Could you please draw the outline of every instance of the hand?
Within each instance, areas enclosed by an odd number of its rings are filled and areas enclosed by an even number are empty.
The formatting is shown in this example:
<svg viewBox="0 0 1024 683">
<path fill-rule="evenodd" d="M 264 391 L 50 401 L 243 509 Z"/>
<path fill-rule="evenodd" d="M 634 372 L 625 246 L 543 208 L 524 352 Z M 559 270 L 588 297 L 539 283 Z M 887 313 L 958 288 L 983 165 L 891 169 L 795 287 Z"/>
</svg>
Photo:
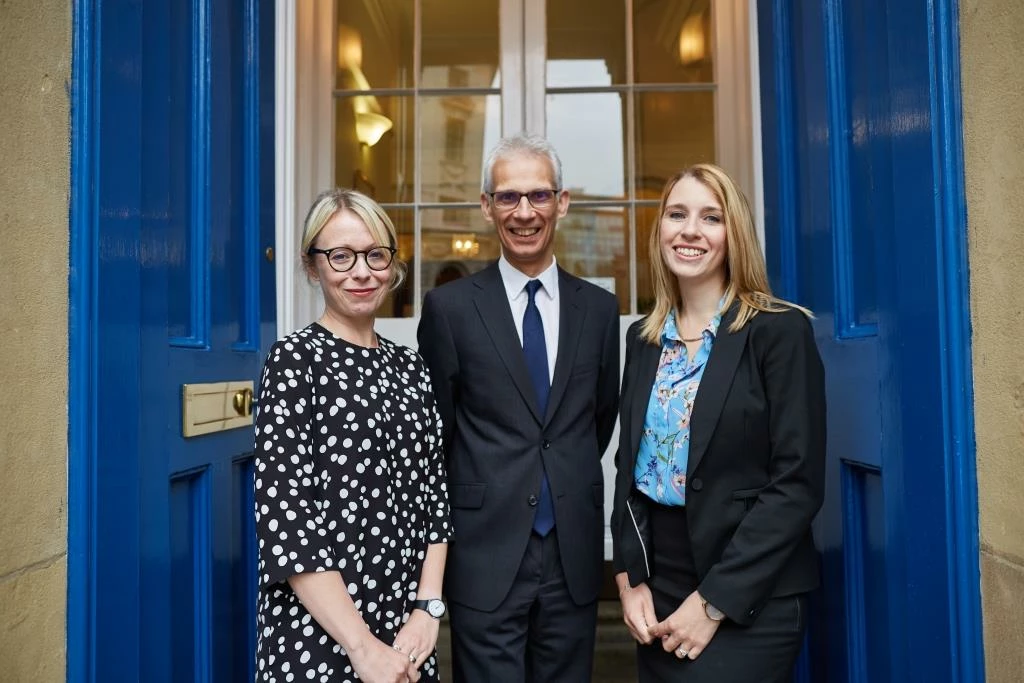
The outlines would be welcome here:
<svg viewBox="0 0 1024 683">
<path fill-rule="evenodd" d="M 412 666 L 408 656 L 388 646 L 376 638 L 369 637 L 365 645 L 349 653 L 349 657 L 360 680 L 366 683 L 415 683 L 420 677 L 418 670 Z"/>
<path fill-rule="evenodd" d="M 436 646 L 439 630 L 439 621 L 420 609 L 414 609 L 406 622 L 399 631 L 394 642 L 394 649 L 406 656 L 407 660 L 414 658 L 410 663 L 417 671 L 433 653 Z"/>
<path fill-rule="evenodd" d="M 642 644 L 650 644 L 654 639 L 649 632 L 649 626 L 655 624 L 657 620 L 654 609 L 653 598 L 650 590 L 646 583 L 642 583 L 633 589 L 627 585 L 620 591 L 620 600 L 622 605 L 624 621 L 636 641 Z"/>
<path fill-rule="evenodd" d="M 648 632 L 654 637 L 661 638 L 663 648 L 666 652 L 675 653 L 677 657 L 687 657 L 692 660 L 698 657 L 714 636 L 721 623 L 708 618 L 704 610 L 701 597 L 695 590 L 669 617 L 651 627 Z M 681 656 L 680 651 L 687 653 Z"/>
</svg>

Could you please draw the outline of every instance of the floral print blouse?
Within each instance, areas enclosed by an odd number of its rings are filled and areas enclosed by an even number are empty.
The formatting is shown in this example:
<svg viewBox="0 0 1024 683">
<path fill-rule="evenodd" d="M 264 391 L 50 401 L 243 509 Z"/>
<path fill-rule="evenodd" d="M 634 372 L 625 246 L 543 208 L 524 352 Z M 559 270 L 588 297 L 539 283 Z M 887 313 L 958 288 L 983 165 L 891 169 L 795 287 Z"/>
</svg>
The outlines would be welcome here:
<svg viewBox="0 0 1024 683">
<path fill-rule="evenodd" d="M 663 505 L 678 506 L 685 505 L 685 488 L 690 439 L 690 419 L 695 397 L 720 324 L 721 312 L 712 319 L 702 332 L 703 342 L 691 361 L 676 325 L 676 317 L 674 309 L 666 319 L 661 335 L 662 351 L 657 372 L 648 405 L 634 473 L 636 488 L 650 499 Z"/>
</svg>

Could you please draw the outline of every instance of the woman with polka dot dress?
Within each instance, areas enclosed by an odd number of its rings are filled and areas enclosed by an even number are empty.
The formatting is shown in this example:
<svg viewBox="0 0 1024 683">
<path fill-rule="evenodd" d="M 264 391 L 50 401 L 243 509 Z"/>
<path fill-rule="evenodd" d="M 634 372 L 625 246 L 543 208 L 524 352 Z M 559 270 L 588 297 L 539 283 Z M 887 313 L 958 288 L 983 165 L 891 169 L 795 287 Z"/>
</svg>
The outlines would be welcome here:
<svg viewBox="0 0 1024 683">
<path fill-rule="evenodd" d="M 353 190 L 332 190 L 317 197 L 306 218 L 302 240 L 303 261 L 308 277 L 321 286 L 326 309 L 318 321 L 275 342 L 263 368 L 256 422 L 255 495 L 259 561 L 257 680 L 267 682 L 297 681 L 395 683 L 439 680 L 435 648 L 443 606 L 441 590 L 450 526 L 439 418 L 427 369 L 416 352 L 379 337 L 373 329 L 376 312 L 389 293 L 402 283 L 406 267 L 396 259 L 396 229 L 376 202 Z"/>
</svg>

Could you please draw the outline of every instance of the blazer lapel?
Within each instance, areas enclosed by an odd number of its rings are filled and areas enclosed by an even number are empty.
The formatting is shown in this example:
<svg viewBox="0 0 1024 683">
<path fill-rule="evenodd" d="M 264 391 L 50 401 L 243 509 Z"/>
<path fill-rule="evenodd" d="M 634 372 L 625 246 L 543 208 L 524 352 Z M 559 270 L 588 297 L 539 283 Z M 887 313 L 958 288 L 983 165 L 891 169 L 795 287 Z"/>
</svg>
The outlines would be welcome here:
<svg viewBox="0 0 1024 683">
<path fill-rule="evenodd" d="M 633 467 L 635 468 L 639 445 L 650 397 L 654 384 L 661 355 L 661 347 L 650 343 L 638 337 L 635 348 L 636 358 L 634 365 L 635 380 L 632 384 L 631 395 L 628 400 L 630 408 L 628 442 L 632 456 Z"/>
<path fill-rule="evenodd" d="M 580 283 L 572 281 L 560 267 L 558 271 L 559 283 L 559 336 L 555 367 L 544 423 L 553 415 L 568 385 L 581 336 L 578 331 L 582 329 L 586 314 L 585 306 L 578 295 Z"/>
<path fill-rule="evenodd" d="M 474 299 L 475 305 L 496 350 L 534 418 L 539 422 L 543 422 L 537 403 L 536 391 L 530 378 L 523 351 L 512 315 L 506 292 L 496 262 L 481 272 L 474 282 L 478 290 Z"/>
<path fill-rule="evenodd" d="M 733 333 L 728 332 L 729 326 L 735 318 L 739 304 L 734 304 L 723 316 L 695 398 L 690 421 L 690 445 L 687 472 L 692 473 L 699 464 L 709 444 L 719 419 L 734 376 L 745 347 L 749 325 L 745 325 L 740 331 Z"/>
</svg>

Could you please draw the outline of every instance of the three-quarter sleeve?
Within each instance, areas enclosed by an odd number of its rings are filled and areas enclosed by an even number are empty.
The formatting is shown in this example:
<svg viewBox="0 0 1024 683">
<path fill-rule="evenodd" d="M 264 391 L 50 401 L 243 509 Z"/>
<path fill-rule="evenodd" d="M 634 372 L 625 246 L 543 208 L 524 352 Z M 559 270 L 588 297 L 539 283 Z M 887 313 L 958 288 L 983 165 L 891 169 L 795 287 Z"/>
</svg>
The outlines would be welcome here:
<svg viewBox="0 0 1024 683">
<path fill-rule="evenodd" d="M 427 482 L 428 488 L 426 505 L 429 511 L 429 521 L 427 531 L 427 543 L 446 543 L 451 539 L 452 531 L 447 483 L 443 434 L 443 421 L 431 388 L 428 394 L 427 404 L 430 420 L 428 431 L 429 460 Z M 422 373 L 426 384 L 430 389 L 430 378 L 424 364 Z"/>
<path fill-rule="evenodd" d="M 276 342 L 268 355 L 262 374 L 255 424 L 255 506 L 260 578 L 262 586 L 277 583 L 299 573 L 324 571 L 337 568 L 337 563 L 328 533 L 322 502 L 317 495 L 321 477 L 315 458 L 313 428 L 314 380 L 309 361 L 303 357 L 310 353 L 293 339 Z"/>
</svg>

